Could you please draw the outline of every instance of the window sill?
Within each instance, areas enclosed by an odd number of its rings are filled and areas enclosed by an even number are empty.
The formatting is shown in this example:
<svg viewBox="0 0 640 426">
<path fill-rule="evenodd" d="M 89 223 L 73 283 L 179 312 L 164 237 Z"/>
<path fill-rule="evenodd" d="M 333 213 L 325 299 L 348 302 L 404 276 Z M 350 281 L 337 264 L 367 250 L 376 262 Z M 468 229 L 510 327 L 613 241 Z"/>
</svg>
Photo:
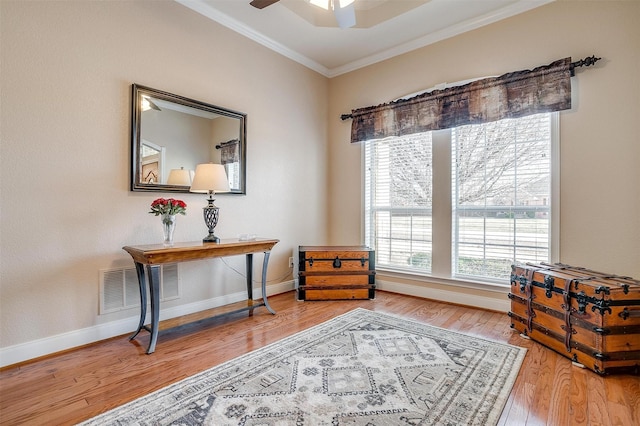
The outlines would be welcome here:
<svg viewBox="0 0 640 426">
<path fill-rule="evenodd" d="M 510 289 L 510 283 L 508 282 L 474 280 L 458 278 L 442 277 L 426 274 L 422 274 L 387 268 L 376 267 L 376 271 L 377 275 L 419 282 L 430 283 L 456 287 L 493 292 L 503 294 L 508 294 Z"/>
</svg>

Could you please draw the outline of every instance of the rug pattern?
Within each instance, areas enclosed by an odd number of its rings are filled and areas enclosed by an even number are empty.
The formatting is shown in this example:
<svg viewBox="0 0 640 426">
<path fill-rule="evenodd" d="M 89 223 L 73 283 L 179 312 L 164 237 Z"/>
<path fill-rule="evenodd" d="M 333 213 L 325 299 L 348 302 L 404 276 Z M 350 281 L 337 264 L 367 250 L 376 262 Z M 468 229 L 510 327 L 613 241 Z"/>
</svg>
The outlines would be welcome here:
<svg viewBox="0 0 640 426">
<path fill-rule="evenodd" d="M 454 332 L 393 316 L 359 308 L 331 320 L 198 374 L 89 420 L 84 425 L 332 425 L 491 425 L 497 422 L 524 358 L 525 349 Z"/>
</svg>

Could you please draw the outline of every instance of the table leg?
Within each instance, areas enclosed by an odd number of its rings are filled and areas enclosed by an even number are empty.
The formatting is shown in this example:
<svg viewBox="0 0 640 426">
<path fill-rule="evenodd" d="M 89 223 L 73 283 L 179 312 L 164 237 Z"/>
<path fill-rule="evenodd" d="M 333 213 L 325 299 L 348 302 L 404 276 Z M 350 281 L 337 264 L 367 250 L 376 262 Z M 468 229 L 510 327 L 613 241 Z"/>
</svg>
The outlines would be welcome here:
<svg viewBox="0 0 640 426">
<path fill-rule="evenodd" d="M 146 354 L 154 353 L 157 340 L 158 334 L 160 295 L 160 287 L 159 289 L 160 281 L 159 266 L 147 265 L 147 272 L 149 284 L 151 307 L 151 330 L 150 328 L 151 338 Z"/>
<path fill-rule="evenodd" d="M 267 272 L 268 263 L 270 252 L 264 252 L 264 256 L 262 272 L 262 280 L 261 284 L 262 294 L 263 301 L 265 305 L 269 312 L 275 315 L 276 313 L 270 306 L 268 302 L 266 290 Z"/>
<path fill-rule="evenodd" d="M 137 329 L 129 338 L 129 340 L 133 340 L 139 333 L 143 329 L 147 329 L 144 325 L 146 316 L 147 298 L 146 286 L 146 282 L 144 272 L 144 267 L 142 263 L 135 262 L 135 266 L 138 279 L 139 287 L 141 308 L 140 311 L 140 318 L 139 323 Z"/>
<path fill-rule="evenodd" d="M 253 253 L 247 253 L 246 256 L 246 272 L 247 294 L 247 298 L 250 304 L 253 299 L 252 283 L 253 261 Z"/>
</svg>

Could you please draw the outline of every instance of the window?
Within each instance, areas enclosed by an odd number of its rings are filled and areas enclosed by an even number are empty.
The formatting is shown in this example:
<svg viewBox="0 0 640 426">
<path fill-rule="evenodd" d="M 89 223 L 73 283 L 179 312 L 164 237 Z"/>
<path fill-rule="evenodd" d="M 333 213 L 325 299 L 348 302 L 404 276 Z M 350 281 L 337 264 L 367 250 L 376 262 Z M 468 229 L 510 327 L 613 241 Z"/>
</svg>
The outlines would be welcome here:
<svg viewBox="0 0 640 426">
<path fill-rule="evenodd" d="M 367 244 L 376 249 L 376 265 L 394 266 L 426 272 L 431 272 L 432 230 L 431 207 L 432 203 L 432 149 L 431 132 L 401 137 L 396 137 L 365 143 L 365 206 L 365 231 Z"/>
<path fill-rule="evenodd" d="M 416 274 L 431 274 L 434 267 L 452 278 L 502 282 L 507 281 L 513 261 L 528 262 L 550 261 L 551 257 L 551 199 L 553 123 L 557 120 L 557 113 L 547 113 L 477 125 L 462 126 L 454 129 L 364 142 L 365 179 L 365 242 L 376 250 L 378 268 L 404 271 Z M 437 198 L 437 203 L 449 203 L 446 215 L 432 215 L 434 191 L 449 194 L 444 198 Z M 446 265 L 433 265 L 433 250 L 451 254 Z M 432 237 L 435 229 L 451 230 L 450 237 L 445 240 Z M 447 145 L 447 150 L 433 150 L 434 139 Z M 450 177 L 434 175 L 434 164 L 447 164 L 451 167 L 435 167 L 436 173 L 450 173 Z M 451 182 L 451 186 L 433 187 L 434 182 Z"/>
<path fill-rule="evenodd" d="M 508 279 L 510 271 L 510 266 L 515 260 L 536 262 L 549 260 L 550 232 L 551 167 L 550 161 L 551 145 L 550 114 L 539 114 L 517 119 L 509 119 L 481 125 L 463 126 L 452 130 L 452 194 L 454 241 L 453 271 L 458 276 L 465 276 Z"/>
</svg>

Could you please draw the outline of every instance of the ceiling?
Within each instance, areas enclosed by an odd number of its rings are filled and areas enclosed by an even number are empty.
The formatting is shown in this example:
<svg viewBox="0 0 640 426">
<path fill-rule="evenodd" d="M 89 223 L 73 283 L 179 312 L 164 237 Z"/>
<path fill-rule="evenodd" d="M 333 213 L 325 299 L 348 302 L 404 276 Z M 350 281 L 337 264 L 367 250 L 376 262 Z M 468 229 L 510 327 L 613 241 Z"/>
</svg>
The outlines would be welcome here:
<svg viewBox="0 0 640 426">
<path fill-rule="evenodd" d="M 282 0 L 263 9 L 254 8 L 249 4 L 250 0 L 174 0 L 179 3 L 295 61 L 328 77 L 333 77 L 395 56 L 527 11 L 555 0 L 355 0 L 356 27 L 339 29 L 333 13 L 309 4 L 309 0 Z"/>
</svg>

